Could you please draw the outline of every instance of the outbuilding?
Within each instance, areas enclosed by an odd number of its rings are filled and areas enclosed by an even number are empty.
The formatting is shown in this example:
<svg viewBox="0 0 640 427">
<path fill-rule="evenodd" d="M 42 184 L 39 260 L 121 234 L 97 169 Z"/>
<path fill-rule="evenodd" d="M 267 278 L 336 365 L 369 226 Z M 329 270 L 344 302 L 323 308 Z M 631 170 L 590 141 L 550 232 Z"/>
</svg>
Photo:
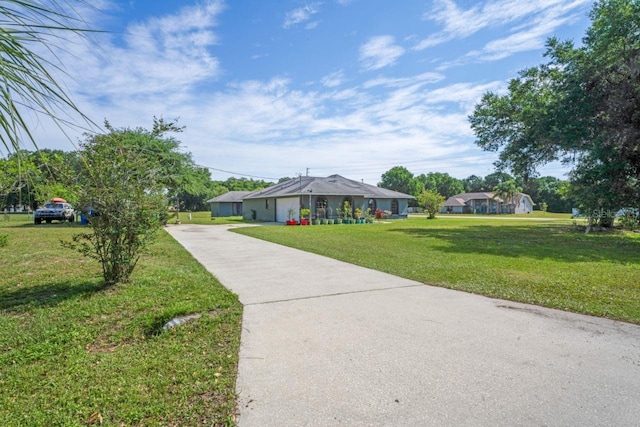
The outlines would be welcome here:
<svg viewBox="0 0 640 427">
<path fill-rule="evenodd" d="M 211 217 L 218 217 L 239 216 L 243 216 L 243 205 L 242 198 L 252 192 L 249 191 L 231 191 L 206 201 L 206 203 L 210 203 L 211 213 Z"/>
</svg>

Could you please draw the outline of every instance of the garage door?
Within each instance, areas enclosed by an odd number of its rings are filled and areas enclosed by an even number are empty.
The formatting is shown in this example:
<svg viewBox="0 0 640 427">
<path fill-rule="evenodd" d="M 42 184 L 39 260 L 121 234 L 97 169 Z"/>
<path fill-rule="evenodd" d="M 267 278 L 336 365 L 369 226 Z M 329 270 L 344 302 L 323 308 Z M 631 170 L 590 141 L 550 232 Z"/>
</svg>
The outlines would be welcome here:
<svg viewBox="0 0 640 427">
<path fill-rule="evenodd" d="M 286 222 L 289 218 L 289 209 L 295 209 L 294 218 L 298 220 L 300 202 L 298 197 L 293 198 L 280 198 L 276 199 L 276 222 Z"/>
</svg>

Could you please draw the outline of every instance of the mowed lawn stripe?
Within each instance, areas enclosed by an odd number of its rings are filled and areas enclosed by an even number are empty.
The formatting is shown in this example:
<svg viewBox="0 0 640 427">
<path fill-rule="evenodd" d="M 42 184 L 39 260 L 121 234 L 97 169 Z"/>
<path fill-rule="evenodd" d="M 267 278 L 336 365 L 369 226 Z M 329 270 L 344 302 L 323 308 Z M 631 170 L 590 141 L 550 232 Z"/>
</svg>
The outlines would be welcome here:
<svg viewBox="0 0 640 427">
<path fill-rule="evenodd" d="M 640 323 L 640 234 L 617 231 L 585 233 L 566 220 L 550 221 L 517 221 L 509 217 L 504 219 L 446 218 L 431 220 L 416 218 L 386 223 L 295 227 L 253 227 L 234 230 L 236 232 L 316 253 L 432 285 L 471 292 L 494 297 L 535 304 L 636 323 Z"/>
</svg>

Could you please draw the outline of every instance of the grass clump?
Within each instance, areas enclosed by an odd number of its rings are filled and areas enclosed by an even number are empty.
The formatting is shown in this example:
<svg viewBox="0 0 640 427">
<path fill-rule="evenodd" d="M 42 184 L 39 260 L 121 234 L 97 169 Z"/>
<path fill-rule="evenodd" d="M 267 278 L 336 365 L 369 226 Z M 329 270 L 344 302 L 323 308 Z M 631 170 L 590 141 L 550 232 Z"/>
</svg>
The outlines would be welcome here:
<svg viewBox="0 0 640 427">
<path fill-rule="evenodd" d="M 142 257 L 128 284 L 105 288 L 98 263 L 61 248 L 60 240 L 69 240 L 80 226 L 72 224 L 50 224 L 39 226 L 13 221 L 1 231 L 11 236 L 11 246 L 0 250 L 0 361 L 0 426 L 25 425 L 233 425 L 235 417 L 235 391 L 242 308 L 236 296 L 224 288 L 176 242 L 164 232 Z M 164 332 L 162 326 L 174 317 L 196 313 L 203 316 Z"/>
<path fill-rule="evenodd" d="M 479 219 L 475 218 L 453 218 L 441 217 L 436 221 L 427 221 L 423 218 L 387 223 L 353 226 L 273 227 L 249 227 L 233 231 L 316 253 L 432 285 L 461 290 L 494 297 L 638 323 L 640 318 L 640 234 L 624 232 L 593 233 L 586 235 L 571 225 L 569 220 L 532 221 L 492 217 Z"/>
</svg>

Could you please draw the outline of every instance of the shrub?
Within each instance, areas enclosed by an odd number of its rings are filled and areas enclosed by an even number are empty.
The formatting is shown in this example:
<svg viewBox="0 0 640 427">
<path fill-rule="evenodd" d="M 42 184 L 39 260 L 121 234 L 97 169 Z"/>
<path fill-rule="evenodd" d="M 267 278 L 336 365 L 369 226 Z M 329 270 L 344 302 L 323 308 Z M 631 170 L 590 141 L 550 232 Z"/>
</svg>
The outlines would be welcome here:
<svg viewBox="0 0 640 427">
<path fill-rule="evenodd" d="M 623 229 L 633 231 L 637 230 L 640 226 L 638 214 L 631 210 L 625 212 L 623 216 L 619 217 L 619 222 Z"/>
<path fill-rule="evenodd" d="M 129 130 L 116 130 L 106 124 L 109 134 L 88 136 L 86 141 L 80 145 L 81 167 L 80 173 L 84 184 L 79 192 L 80 207 L 86 208 L 90 206 L 94 213 L 89 219 L 90 231 L 75 235 L 69 246 L 78 250 L 84 255 L 97 260 L 101 263 L 106 286 L 127 282 L 137 263 L 142 251 L 155 239 L 157 232 L 167 220 L 167 212 L 164 194 L 167 186 L 166 178 L 167 172 L 160 154 L 171 155 L 178 146 L 174 141 L 163 137 L 164 133 L 175 129 L 170 125 L 166 125 L 161 121 L 155 121 L 152 133 L 143 129 Z M 153 148 L 164 145 L 168 147 L 157 151 Z"/>
</svg>

